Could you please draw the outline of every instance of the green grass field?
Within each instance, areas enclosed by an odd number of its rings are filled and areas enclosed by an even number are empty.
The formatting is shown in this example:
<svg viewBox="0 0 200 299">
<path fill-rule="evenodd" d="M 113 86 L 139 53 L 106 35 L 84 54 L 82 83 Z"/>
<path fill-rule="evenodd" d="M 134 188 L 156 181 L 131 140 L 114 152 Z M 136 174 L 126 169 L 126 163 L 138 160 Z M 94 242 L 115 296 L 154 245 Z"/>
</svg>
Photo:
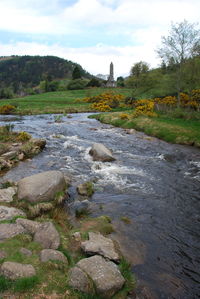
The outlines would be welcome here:
<svg viewBox="0 0 200 299">
<path fill-rule="evenodd" d="M 5 100 L 0 100 L 0 106 L 8 104 L 15 105 L 17 108 L 15 114 L 25 115 L 28 114 L 32 114 L 55 113 L 64 113 L 87 112 L 91 111 L 90 105 L 91 104 L 77 101 L 75 100 L 80 99 L 86 97 L 100 94 L 104 92 L 109 92 L 111 91 L 115 93 L 119 93 L 127 96 L 131 94 L 131 89 L 127 89 L 123 88 L 124 89 L 117 88 L 113 89 L 103 88 L 91 88 L 93 89 L 75 90 L 71 91 L 51 92 L 35 95 L 27 96 L 22 98 L 18 98 Z"/>
</svg>

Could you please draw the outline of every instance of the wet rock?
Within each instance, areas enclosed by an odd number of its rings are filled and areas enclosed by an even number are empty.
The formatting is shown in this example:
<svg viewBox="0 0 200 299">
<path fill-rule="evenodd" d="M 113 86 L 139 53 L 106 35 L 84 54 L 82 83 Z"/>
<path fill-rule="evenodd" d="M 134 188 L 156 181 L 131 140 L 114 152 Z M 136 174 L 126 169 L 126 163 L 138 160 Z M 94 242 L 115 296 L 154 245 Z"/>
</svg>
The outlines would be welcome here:
<svg viewBox="0 0 200 299">
<path fill-rule="evenodd" d="M 41 173 L 37 174 L 21 179 L 18 183 L 18 198 L 21 200 L 26 200 L 32 203 L 42 202 L 46 201 L 50 201 L 54 200 L 55 196 L 56 193 L 65 189 L 66 185 L 66 184 L 63 173 L 59 171 L 48 171 Z"/>
<path fill-rule="evenodd" d="M 44 147 L 46 146 L 46 140 L 44 139 L 36 139 L 32 138 L 30 141 L 33 145 L 40 148 L 41 150 L 45 148 Z"/>
<path fill-rule="evenodd" d="M 97 255 L 92 257 L 83 259 L 78 262 L 77 265 L 80 269 L 87 273 L 87 274 L 92 280 L 94 282 L 97 294 L 105 298 L 110 298 L 118 291 L 122 288 L 125 282 L 125 281 L 118 268 L 117 265 L 110 261 L 106 261 L 103 257 Z"/>
<path fill-rule="evenodd" d="M 119 262 L 119 254 L 117 253 L 112 240 L 103 236 L 102 234 L 98 233 L 89 232 L 89 240 L 81 243 L 81 247 L 85 253 L 89 255 L 93 255 L 98 254 L 104 256 L 104 257 L 114 261 L 117 262 Z"/>
<path fill-rule="evenodd" d="M 4 189 L 0 189 L 0 202 L 11 202 L 13 201 L 13 197 L 16 193 L 17 192 L 17 188 L 15 187 L 11 187 Z"/>
<path fill-rule="evenodd" d="M 7 278 L 13 280 L 15 280 L 19 278 L 35 276 L 36 272 L 33 266 L 29 264 L 22 264 L 14 262 L 4 262 L 1 267 L 0 269 L 0 273 L 6 277 Z"/>
<path fill-rule="evenodd" d="M 0 224 L 0 241 L 2 241 L 6 239 L 11 238 L 17 235 L 24 233 L 26 233 L 26 230 L 23 228 L 24 227 L 18 224 L 8 223 L 10 224 L 4 223 L 6 224 Z"/>
<path fill-rule="evenodd" d="M 19 161 L 20 161 L 24 160 L 25 156 L 23 152 L 19 154 L 18 157 Z"/>
<path fill-rule="evenodd" d="M 74 202 L 70 207 L 71 211 L 72 209 L 76 215 L 78 215 L 85 212 L 89 210 L 90 202 L 88 200 L 78 201 L 78 200 Z"/>
<path fill-rule="evenodd" d="M 158 298 L 154 292 L 149 288 L 149 286 L 140 282 L 138 282 L 136 289 L 133 290 L 130 294 L 130 298 L 141 299 L 158 299 Z"/>
<path fill-rule="evenodd" d="M 23 227 L 25 231 L 26 230 L 29 233 L 33 235 L 38 231 L 42 224 L 38 222 L 26 219 L 19 218 L 16 220 L 16 224 L 17 224 Z"/>
<path fill-rule="evenodd" d="M 21 248 L 19 251 L 20 253 L 26 256 L 31 256 L 32 255 L 32 251 L 27 249 L 28 248 Z"/>
<path fill-rule="evenodd" d="M 1 157 L 5 158 L 3 159 L 11 160 L 17 157 L 18 153 L 17 151 L 9 151 L 11 152 L 7 152 L 1 155 Z"/>
<path fill-rule="evenodd" d="M 40 258 L 41 262 L 46 262 L 50 260 L 57 260 L 62 262 L 66 264 L 68 263 L 68 261 L 64 254 L 61 252 L 56 250 L 50 249 L 45 249 L 40 252 Z"/>
<path fill-rule="evenodd" d="M 23 211 L 16 208 L 3 206 L 0 206 L 0 221 L 7 220 L 12 220 L 14 217 L 19 216 L 24 216 L 25 218 L 26 214 Z"/>
<path fill-rule="evenodd" d="M 36 232 L 34 236 L 34 241 L 40 243 L 44 249 L 56 249 L 59 247 L 60 243 L 60 238 L 59 234 L 55 228 L 55 226 L 50 222 L 44 222 L 46 223 L 42 223 L 38 230 Z"/>
<path fill-rule="evenodd" d="M 113 156 L 111 151 L 102 144 L 98 143 L 96 143 L 92 145 L 92 147 L 89 152 L 90 155 L 93 156 L 93 160 L 96 161 L 108 162 L 116 160 Z"/>
<path fill-rule="evenodd" d="M 69 279 L 68 281 L 68 285 L 74 289 L 78 290 L 82 292 L 90 294 L 94 294 L 94 290 L 92 281 L 90 279 L 84 271 L 77 267 L 73 267 L 69 272 L 68 275 Z"/>
<path fill-rule="evenodd" d="M 93 184 L 90 182 L 87 182 L 83 183 L 77 186 L 77 190 L 78 194 L 82 196 L 86 196 L 90 197 L 94 192 L 93 188 Z"/>
<path fill-rule="evenodd" d="M 0 260 L 6 258 L 7 257 L 7 253 L 3 250 L 0 250 Z"/>
</svg>

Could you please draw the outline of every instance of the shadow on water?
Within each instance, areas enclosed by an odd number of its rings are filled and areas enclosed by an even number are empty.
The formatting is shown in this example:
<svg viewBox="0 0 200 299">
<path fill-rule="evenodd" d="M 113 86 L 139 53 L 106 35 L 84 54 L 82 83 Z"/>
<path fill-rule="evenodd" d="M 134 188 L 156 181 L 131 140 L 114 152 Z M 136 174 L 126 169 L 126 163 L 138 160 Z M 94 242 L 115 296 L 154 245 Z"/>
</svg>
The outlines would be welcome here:
<svg viewBox="0 0 200 299">
<path fill-rule="evenodd" d="M 64 117 L 62 123 L 55 123 L 53 115 L 28 116 L 15 120 L 6 117 L 6 121 L 10 120 L 15 126 L 15 130 L 26 131 L 30 133 L 35 137 L 46 138 L 47 146 L 43 152 L 29 161 L 21 162 L 18 166 L 7 173 L 1 180 L 12 180 L 16 181 L 23 177 L 36 173 L 48 170 L 61 170 L 72 177 L 76 183 L 88 180 L 95 179 L 95 185 L 96 191 L 92 199 L 95 204 L 93 216 L 104 214 L 112 216 L 116 231 L 112 237 L 120 242 L 123 253 L 131 262 L 133 271 L 140 282 L 150 286 L 151 290 L 160 298 L 199 298 L 199 270 L 200 262 L 199 231 L 200 217 L 199 213 L 200 185 L 200 150 L 190 147 L 169 144 L 154 138 L 150 138 L 141 133 L 127 134 L 125 130 L 102 124 L 93 119 L 87 119 L 88 114 L 74 114 L 71 119 Z M 88 153 L 91 146 L 95 142 L 103 143 L 108 147 L 112 149 L 117 161 L 110 163 L 93 162 Z M 131 221 L 124 222 L 123 217 Z M 5 116 L 3 122 L 0 118 L 0 126 L 5 120 Z"/>
</svg>

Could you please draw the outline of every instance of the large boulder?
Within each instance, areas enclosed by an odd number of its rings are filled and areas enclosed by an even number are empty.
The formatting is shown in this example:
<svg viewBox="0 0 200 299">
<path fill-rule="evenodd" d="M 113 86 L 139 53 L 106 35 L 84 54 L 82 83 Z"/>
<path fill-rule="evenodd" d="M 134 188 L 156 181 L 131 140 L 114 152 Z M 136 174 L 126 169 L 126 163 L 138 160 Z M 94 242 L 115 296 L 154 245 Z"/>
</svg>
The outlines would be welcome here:
<svg viewBox="0 0 200 299">
<path fill-rule="evenodd" d="M 56 249 L 59 247 L 60 243 L 60 238 L 59 234 L 56 229 L 54 225 L 50 222 L 44 222 L 46 223 L 42 223 L 38 230 L 36 232 L 34 236 L 34 241 L 40 243 L 43 248 L 46 249 Z"/>
<path fill-rule="evenodd" d="M 38 229 L 42 226 L 42 224 L 38 222 L 26 219 L 20 218 L 19 217 L 16 221 L 17 224 L 22 226 L 27 232 L 33 235 L 35 234 Z"/>
<path fill-rule="evenodd" d="M 13 201 L 13 197 L 16 193 L 17 192 L 17 188 L 15 187 L 11 187 L 4 189 L 0 189 L 0 202 L 11 202 Z"/>
<path fill-rule="evenodd" d="M 104 256 L 104 257 L 114 261 L 117 262 L 119 262 L 119 255 L 115 249 L 113 241 L 110 239 L 105 237 L 99 233 L 97 233 L 89 232 L 89 240 L 81 243 L 81 247 L 86 254 L 93 255 L 98 254 Z"/>
<path fill-rule="evenodd" d="M 74 289 L 80 291 L 84 293 L 90 294 L 94 294 L 94 289 L 92 281 L 84 271 L 77 267 L 73 267 L 69 272 L 68 275 L 69 279 L 68 281 L 68 285 Z"/>
<path fill-rule="evenodd" d="M 24 233 L 26 233 L 26 231 L 23 226 L 19 225 L 21 224 L 9 223 L 4 223 L 0 224 L 0 241 L 2 241 L 6 239 L 11 238 L 17 235 Z"/>
<path fill-rule="evenodd" d="M 25 277 L 30 277 L 36 275 L 36 272 L 33 266 L 29 264 L 22 264 L 14 262 L 4 262 L 1 267 L 0 269 L 0 273 L 9 279 L 14 280 Z"/>
<path fill-rule="evenodd" d="M 68 261 L 64 254 L 61 252 L 57 250 L 49 249 L 43 249 L 40 253 L 40 258 L 41 262 L 45 262 L 53 260 L 56 261 L 60 261 L 66 264 L 68 263 Z"/>
<path fill-rule="evenodd" d="M 100 143 L 97 143 L 93 144 L 91 149 L 90 149 L 89 153 L 93 158 L 94 161 L 97 161 L 108 162 L 116 160 L 113 156 L 111 151 L 102 144 Z"/>
<path fill-rule="evenodd" d="M 77 267 L 78 267 L 82 270 L 91 278 L 95 285 L 96 293 L 104 298 L 110 298 L 124 286 L 125 280 L 121 274 L 116 264 L 110 261 L 106 261 L 103 257 L 97 255 L 92 257 L 83 259 L 81 260 L 77 263 Z"/>
<path fill-rule="evenodd" d="M 65 189 L 66 185 L 65 179 L 63 173 L 59 171 L 48 171 L 41 173 L 37 174 L 21 179 L 18 183 L 18 199 L 21 200 L 26 200 L 32 203 L 50 201 L 54 200 L 55 196 L 56 193 Z"/>
<path fill-rule="evenodd" d="M 25 218 L 26 214 L 23 211 L 16 208 L 4 206 L 0 206 L 0 221 L 7 220 L 11 220 L 15 217 L 20 216 L 24 216 Z"/>
</svg>

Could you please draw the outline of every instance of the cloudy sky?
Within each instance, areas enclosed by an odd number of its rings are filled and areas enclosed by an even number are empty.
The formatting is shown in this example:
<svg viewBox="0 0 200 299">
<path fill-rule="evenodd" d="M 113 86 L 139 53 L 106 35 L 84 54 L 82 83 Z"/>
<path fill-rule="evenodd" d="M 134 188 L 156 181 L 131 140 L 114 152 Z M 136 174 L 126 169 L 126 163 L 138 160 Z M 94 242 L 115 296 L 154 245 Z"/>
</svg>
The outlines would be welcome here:
<svg viewBox="0 0 200 299">
<path fill-rule="evenodd" d="M 185 19 L 192 23 L 198 22 L 200 15 L 200 0 L 0 0 L 0 56 L 15 55 L 53 55 L 68 59 L 81 64 L 85 69 L 95 75 L 99 73 L 107 74 L 110 62 L 114 63 L 116 76 L 128 74 L 132 65 L 141 60 L 148 62 L 151 67 L 156 67 L 160 62 L 155 51 L 161 40 L 161 35 L 168 35 L 169 30 L 172 22 L 180 22 Z"/>
</svg>

